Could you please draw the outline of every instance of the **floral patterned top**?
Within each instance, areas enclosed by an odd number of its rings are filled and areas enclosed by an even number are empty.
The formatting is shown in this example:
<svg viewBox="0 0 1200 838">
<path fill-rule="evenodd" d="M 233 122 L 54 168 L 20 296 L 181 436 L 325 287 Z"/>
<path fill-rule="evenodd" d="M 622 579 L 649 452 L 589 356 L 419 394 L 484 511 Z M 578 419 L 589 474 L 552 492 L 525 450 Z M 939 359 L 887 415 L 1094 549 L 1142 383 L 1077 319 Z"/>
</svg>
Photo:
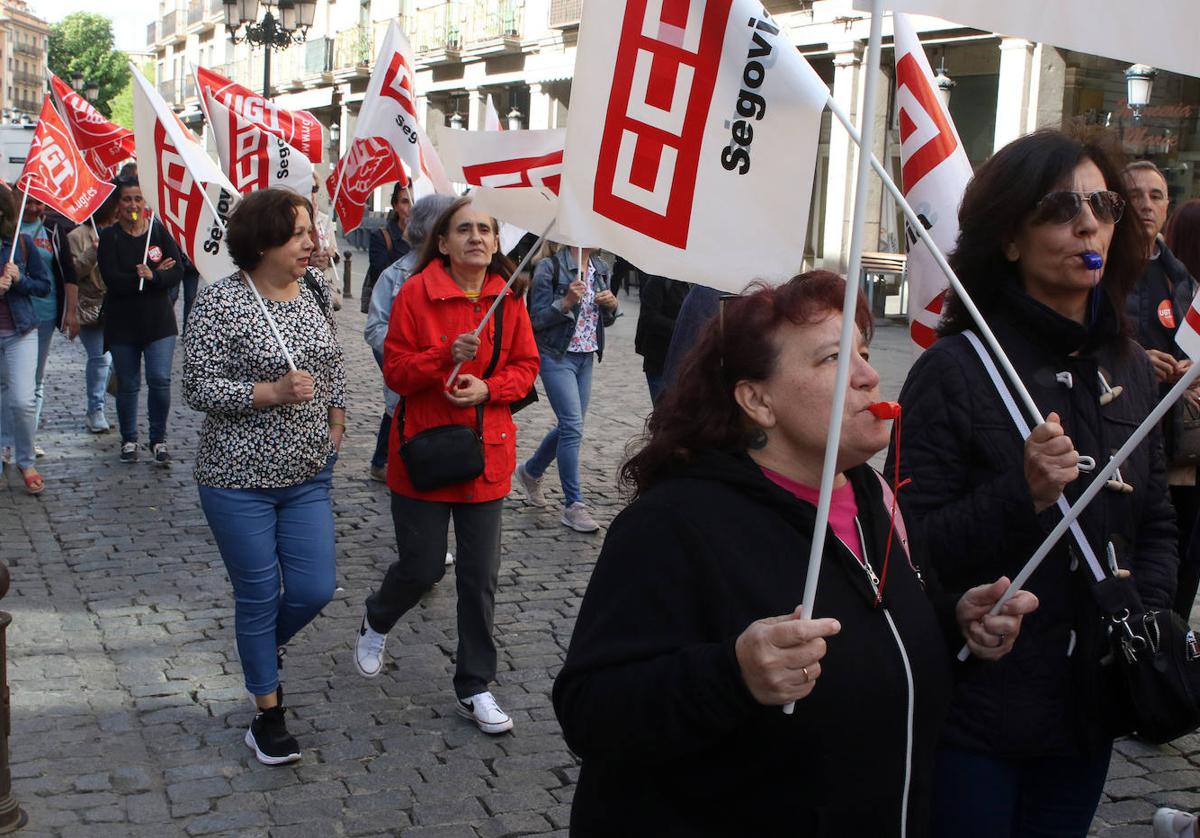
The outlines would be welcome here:
<svg viewBox="0 0 1200 838">
<path fill-rule="evenodd" d="M 255 409 L 251 401 L 255 382 L 278 380 L 289 371 L 284 355 L 248 285 L 235 273 L 200 290 L 184 334 L 183 390 L 190 407 L 207 414 L 202 426 L 194 473 L 199 484 L 217 488 L 279 488 L 297 485 L 311 479 L 326 466 L 334 450 L 329 436 L 328 409 L 345 407 L 345 373 L 342 354 L 324 285 L 301 280 L 299 297 L 288 302 L 263 299 L 297 367 L 314 377 L 315 395 L 311 402 Z"/>
<path fill-rule="evenodd" d="M 599 308 L 595 301 L 596 293 L 594 278 L 595 270 L 589 260 L 586 281 L 586 290 L 580 301 L 580 309 L 576 324 L 575 331 L 569 343 L 567 351 L 577 353 L 588 353 L 597 351 L 598 347 L 597 326 L 599 318 Z"/>
</svg>

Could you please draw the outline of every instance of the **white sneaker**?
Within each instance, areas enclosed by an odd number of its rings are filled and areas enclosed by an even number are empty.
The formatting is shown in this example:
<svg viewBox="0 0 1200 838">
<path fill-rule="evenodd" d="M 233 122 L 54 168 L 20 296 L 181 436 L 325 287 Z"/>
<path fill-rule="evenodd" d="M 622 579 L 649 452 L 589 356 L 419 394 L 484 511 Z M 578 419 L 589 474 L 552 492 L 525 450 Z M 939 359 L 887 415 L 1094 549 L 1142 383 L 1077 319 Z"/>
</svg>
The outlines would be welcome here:
<svg viewBox="0 0 1200 838">
<path fill-rule="evenodd" d="M 582 502 L 578 501 L 565 508 L 560 520 L 562 524 L 576 531 L 583 533 L 592 533 L 597 531 L 599 527 Z"/>
<path fill-rule="evenodd" d="M 469 720 L 474 721 L 483 732 L 491 734 L 498 734 L 511 730 L 513 726 L 513 721 L 500 707 L 491 693 L 486 691 L 464 699 L 458 699 L 456 703 L 456 709 L 459 715 Z"/>
<path fill-rule="evenodd" d="M 354 660 L 356 668 L 360 674 L 367 678 L 375 678 L 381 673 L 383 665 L 383 655 L 388 635 L 374 631 L 370 626 L 364 613 L 363 619 L 355 641 L 354 650 Z"/>
<path fill-rule="evenodd" d="M 453 553 L 448 551 L 445 557 L 445 566 L 452 566 L 455 562 L 455 557 Z"/>
<path fill-rule="evenodd" d="M 1196 834 L 1196 816 L 1175 809 L 1163 807 L 1157 810 L 1153 819 L 1153 838 L 1193 838 Z"/>
<path fill-rule="evenodd" d="M 528 502 L 532 505 L 539 507 L 545 507 L 548 503 L 542 487 L 543 478 L 534 478 L 528 473 L 523 464 L 517 466 L 515 474 Z"/>
<path fill-rule="evenodd" d="M 103 411 L 97 411 L 86 415 L 85 426 L 88 431 L 94 434 L 99 434 L 106 433 L 111 429 Z"/>
</svg>

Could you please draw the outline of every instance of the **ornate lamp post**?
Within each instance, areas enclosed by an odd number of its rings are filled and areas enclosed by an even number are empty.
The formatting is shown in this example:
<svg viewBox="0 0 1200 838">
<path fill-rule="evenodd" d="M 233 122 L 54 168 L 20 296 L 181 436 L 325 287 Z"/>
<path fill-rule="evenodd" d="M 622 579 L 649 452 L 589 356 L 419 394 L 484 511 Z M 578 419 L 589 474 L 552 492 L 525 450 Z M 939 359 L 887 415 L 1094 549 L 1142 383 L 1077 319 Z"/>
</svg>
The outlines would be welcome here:
<svg viewBox="0 0 1200 838">
<path fill-rule="evenodd" d="M 90 103 L 95 103 L 99 94 L 99 84 L 95 81 L 88 81 L 85 83 L 83 74 L 79 71 L 75 71 L 72 76 L 71 84 L 75 92 L 85 96 Z"/>
<path fill-rule="evenodd" d="M 225 24 L 233 43 L 249 42 L 253 46 L 264 46 L 264 79 L 263 96 L 270 99 L 270 58 L 272 49 L 285 49 L 293 43 L 303 43 L 315 17 L 317 0 L 224 0 Z M 261 6 L 264 12 L 263 20 L 256 22 Z"/>
<path fill-rule="evenodd" d="M 522 130 L 522 126 L 523 116 L 520 110 L 514 105 L 510 111 L 506 116 L 507 124 L 509 130 Z"/>
<path fill-rule="evenodd" d="M 937 88 L 937 94 L 940 101 L 944 108 L 948 110 L 953 87 L 958 83 L 952 79 L 946 72 L 943 55 L 938 71 L 933 80 Z"/>
</svg>

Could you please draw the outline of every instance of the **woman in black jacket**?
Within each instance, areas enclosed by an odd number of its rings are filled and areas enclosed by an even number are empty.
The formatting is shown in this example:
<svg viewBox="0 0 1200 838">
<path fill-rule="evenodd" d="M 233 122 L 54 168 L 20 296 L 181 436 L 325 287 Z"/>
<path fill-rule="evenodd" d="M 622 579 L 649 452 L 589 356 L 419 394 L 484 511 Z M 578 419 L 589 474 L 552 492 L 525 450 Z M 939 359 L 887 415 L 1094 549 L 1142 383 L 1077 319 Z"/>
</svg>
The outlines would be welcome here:
<svg viewBox="0 0 1200 838">
<path fill-rule="evenodd" d="M 369 241 L 369 256 L 368 271 L 364 279 L 362 294 L 362 312 L 367 313 L 372 293 L 375 283 L 382 272 L 410 251 L 411 247 L 405 238 L 404 234 L 412 208 L 411 194 L 407 186 L 397 182 L 393 188 L 390 205 L 385 224 L 371 233 Z"/>
<path fill-rule="evenodd" d="M 878 400 L 878 376 L 865 360 L 872 325 L 865 297 L 858 301 L 859 342 L 852 364 L 830 523 L 819 579 L 815 620 L 800 614 L 834 386 L 844 281 L 820 270 L 724 303 L 649 421 L 647 445 L 622 467 L 637 499 L 614 520 L 585 595 L 565 665 L 554 685 L 554 704 L 568 744 L 583 759 L 570 824 L 574 835 L 695 835 L 913 836 L 925 834 L 934 746 L 951 687 L 946 631 L 959 643 L 965 634 L 974 652 L 991 660 L 1007 653 L 1020 628 L 1020 615 L 1037 605 L 1028 593 L 1017 596 L 1004 616 L 983 617 L 1008 581 L 977 587 L 956 603 L 944 599 L 906 554 L 902 527 L 891 533 L 882 479 L 864 463 L 887 443 L 889 426 L 866 409 Z M 779 708 L 794 701 L 794 715 Z"/>
<path fill-rule="evenodd" d="M 644 274 L 639 285 L 640 308 L 635 336 L 635 352 L 643 357 L 643 367 L 650 393 L 652 404 L 657 404 L 666 384 L 664 376 L 664 367 L 679 313 L 691 287 L 688 283 L 655 275 Z"/>
<path fill-rule="evenodd" d="M 118 222 L 100 232 L 97 254 L 98 267 L 107 290 L 102 311 L 106 348 L 111 352 L 118 388 L 116 401 L 121 439 L 121 463 L 138 462 L 138 401 L 144 357 L 151 454 L 156 465 L 168 467 L 171 459 L 166 444 L 167 421 L 170 409 L 172 361 L 178 330 L 170 293 L 182 281 L 181 253 L 160 222 L 150 222 L 138 181 L 126 180 L 118 183 Z"/>
<path fill-rule="evenodd" d="M 1015 576 L 1060 517 L 1055 504 L 1063 493 L 1072 502 L 1088 485 L 1086 454 L 1100 467 L 1121 446 L 1158 400 L 1146 353 L 1129 339 L 1121 313 L 1129 290 L 1141 273 L 1146 253 L 1132 214 L 1125 214 L 1121 170 L 1104 146 L 1089 138 L 1043 130 L 1010 143 L 979 169 L 963 196 L 957 249 L 950 260 L 1046 419 L 1024 441 L 974 347 L 963 333 L 974 326 L 961 301 L 951 294 L 939 341 L 918 359 L 900 395 L 905 417 L 899 475 L 912 481 L 901 496 L 914 548 L 933 567 L 948 591 L 960 591 L 1001 574 Z M 937 836 L 1086 836 L 1103 787 L 1114 733 L 1128 732 L 1103 715 L 1117 700 L 1099 687 L 1104 628 L 1090 594 L 1094 576 L 1069 537 L 1060 542 L 1027 583 L 1042 603 L 1009 657 L 993 667 L 969 663 L 957 671 L 955 696 L 939 752 L 934 823 Z M 1177 564 L 1174 520 L 1168 500 L 1160 437 L 1156 431 L 1121 467 L 1118 477 L 1086 510 L 1078 523 L 1101 562 L 1129 572 L 1146 607 L 1171 608 Z M 1089 266 L 1096 254 L 1104 267 Z"/>
</svg>

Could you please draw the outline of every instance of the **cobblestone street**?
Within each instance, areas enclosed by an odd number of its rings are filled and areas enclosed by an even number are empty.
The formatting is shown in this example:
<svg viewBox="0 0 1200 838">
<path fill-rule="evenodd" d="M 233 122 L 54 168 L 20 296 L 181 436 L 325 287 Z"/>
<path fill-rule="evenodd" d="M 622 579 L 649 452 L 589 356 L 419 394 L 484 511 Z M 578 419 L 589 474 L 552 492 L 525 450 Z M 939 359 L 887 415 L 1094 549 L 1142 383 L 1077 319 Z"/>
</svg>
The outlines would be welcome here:
<svg viewBox="0 0 1200 838">
<path fill-rule="evenodd" d="M 383 677 L 368 682 L 354 671 L 351 646 L 365 599 L 395 552 L 386 487 L 368 479 L 367 467 L 383 402 L 378 370 L 362 338 L 357 293 L 337 316 L 349 370 L 349 436 L 335 472 L 334 499 L 338 541 L 338 591 L 333 602 L 291 645 L 283 675 L 292 728 L 305 752 L 302 762 L 278 769 L 261 766 L 241 740 L 252 713 L 234 651 L 232 592 L 201 511 L 191 470 L 201 417 L 186 406 L 179 389 L 182 348 L 178 351 L 169 438 L 175 460 L 171 470 L 118 463 L 119 434 L 93 436 L 83 430 L 83 348 L 57 335 L 48 368 L 43 429 L 45 492 L 39 499 L 26 496 L 13 469 L 0 487 L 0 529 L 13 587 L 0 606 L 14 615 L 8 635 L 13 792 L 31 820 L 22 834 L 77 836 L 269 835 L 274 836 L 408 835 L 417 838 L 565 833 L 577 763 L 561 739 L 549 697 L 603 533 L 584 536 L 562 527 L 556 471 L 549 472 L 550 510 L 507 502 L 496 623 L 501 665 L 496 697 L 515 719 L 513 734 L 490 738 L 454 714 L 455 599 L 451 574 L 395 628 Z M 628 441 L 639 432 L 650 405 L 640 360 L 632 351 L 637 293 L 620 296 L 625 315 L 609 333 L 608 351 L 596 374 L 582 457 L 585 497 L 603 526 L 622 508 L 614 477 Z M 1158 805 L 1200 809 L 1200 735 L 1162 748 L 1119 742 L 1094 832 L 1103 836 L 1149 836 L 1149 819 Z M 872 352 L 889 396 L 897 394 L 909 361 L 904 329 L 884 327 Z M 552 421 L 545 400 L 520 414 L 519 448 L 526 456 Z M 367 255 L 354 254 L 360 277 Z"/>
</svg>

